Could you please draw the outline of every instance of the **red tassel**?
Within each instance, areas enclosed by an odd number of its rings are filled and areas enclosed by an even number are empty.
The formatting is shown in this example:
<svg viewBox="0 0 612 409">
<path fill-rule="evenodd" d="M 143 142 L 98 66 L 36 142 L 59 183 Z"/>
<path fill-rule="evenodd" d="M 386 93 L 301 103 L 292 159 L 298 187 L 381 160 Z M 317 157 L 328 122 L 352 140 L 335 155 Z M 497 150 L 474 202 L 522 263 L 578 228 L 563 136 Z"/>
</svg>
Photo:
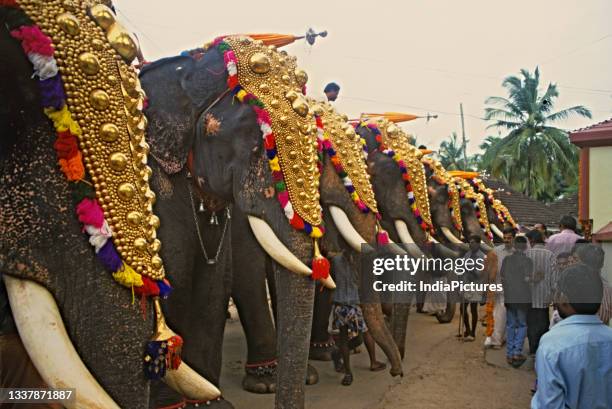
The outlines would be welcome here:
<svg viewBox="0 0 612 409">
<path fill-rule="evenodd" d="M 384 230 L 382 230 L 377 233 L 377 243 L 380 245 L 386 245 L 390 243 L 388 233 Z"/>
<path fill-rule="evenodd" d="M 159 296 L 159 287 L 154 281 L 147 277 L 142 275 L 143 285 L 139 287 L 134 287 L 134 291 L 136 295 L 143 296 Z"/>
<path fill-rule="evenodd" d="M 311 278 L 314 280 L 324 279 L 329 277 L 330 269 L 330 263 L 324 256 L 318 256 L 313 259 L 312 264 L 312 273 Z"/>
<path fill-rule="evenodd" d="M 166 364 L 168 368 L 175 370 L 179 367 L 182 361 L 181 356 L 183 344 L 183 339 L 179 335 L 175 335 L 167 340 L 168 352 L 166 358 Z"/>
</svg>

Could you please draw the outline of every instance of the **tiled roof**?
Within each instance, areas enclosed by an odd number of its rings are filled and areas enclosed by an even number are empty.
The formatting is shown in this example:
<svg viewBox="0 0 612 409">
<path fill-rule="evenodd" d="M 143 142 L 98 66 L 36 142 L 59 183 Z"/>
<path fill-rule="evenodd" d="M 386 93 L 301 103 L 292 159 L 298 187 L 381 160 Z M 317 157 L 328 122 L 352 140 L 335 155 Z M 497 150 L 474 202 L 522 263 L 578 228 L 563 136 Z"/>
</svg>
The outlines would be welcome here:
<svg viewBox="0 0 612 409">
<path fill-rule="evenodd" d="M 548 206 L 557 216 L 559 220 L 562 216 L 566 215 L 570 215 L 576 218 L 578 217 L 578 194 L 576 193 L 558 200 L 554 202 L 549 204 Z"/>
<path fill-rule="evenodd" d="M 579 133 L 585 131 L 599 130 L 608 129 L 612 129 L 612 118 L 610 118 L 605 120 L 598 123 L 587 126 L 588 127 L 581 128 L 571 131 L 572 134 L 577 133 Z"/>
<path fill-rule="evenodd" d="M 506 183 L 496 179 L 483 178 L 485 185 L 495 191 L 494 196 L 502 202 L 509 210 L 513 218 L 519 225 L 528 226 L 532 226 L 537 223 L 543 223 L 549 227 L 556 227 L 559 222 L 560 216 L 548 206 L 544 203 L 529 197 L 521 193 L 516 191 Z"/>
</svg>

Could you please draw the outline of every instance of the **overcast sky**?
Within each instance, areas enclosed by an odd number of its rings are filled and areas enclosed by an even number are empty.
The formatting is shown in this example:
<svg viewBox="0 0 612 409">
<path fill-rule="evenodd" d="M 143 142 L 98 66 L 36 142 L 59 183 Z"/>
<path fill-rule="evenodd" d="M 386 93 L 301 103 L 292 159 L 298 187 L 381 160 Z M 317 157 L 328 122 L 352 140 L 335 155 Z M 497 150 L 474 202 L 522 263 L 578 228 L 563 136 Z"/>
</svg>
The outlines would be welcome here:
<svg viewBox="0 0 612 409">
<path fill-rule="evenodd" d="M 114 0 L 120 19 L 139 37 L 145 57 L 149 60 L 178 54 L 182 50 L 197 47 L 221 34 L 272 32 L 302 34 L 310 27 L 330 33 L 311 47 L 302 42 L 285 47 L 287 51 L 298 57 L 298 64 L 309 73 L 308 94 L 317 97 L 322 96 L 322 88 L 328 81 L 336 81 L 342 88 L 336 107 L 351 117 L 356 117 L 360 112 L 395 111 L 424 115 L 437 114 L 439 118 L 427 122 L 423 119 L 406 123 L 403 128 L 417 136 L 419 142 L 435 148 L 453 132 L 462 133 L 458 105 L 463 102 L 466 134 L 470 141 L 469 152 L 478 151 L 477 145 L 485 136 L 498 134 L 482 120 L 485 98 L 492 95 L 505 96 L 501 83 L 504 77 L 518 73 L 521 68 L 532 70 L 539 64 L 543 86 L 552 81 L 559 85 L 560 96 L 556 109 L 581 104 L 592 110 L 593 119 L 574 119 L 558 123 L 561 128 L 574 129 L 612 117 L 612 0 L 530 0 L 496 1 L 486 0 L 408 1 L 376 0 L 364 1 L 314 0 L 297 2 L 291 1 Z"/>
</svg>

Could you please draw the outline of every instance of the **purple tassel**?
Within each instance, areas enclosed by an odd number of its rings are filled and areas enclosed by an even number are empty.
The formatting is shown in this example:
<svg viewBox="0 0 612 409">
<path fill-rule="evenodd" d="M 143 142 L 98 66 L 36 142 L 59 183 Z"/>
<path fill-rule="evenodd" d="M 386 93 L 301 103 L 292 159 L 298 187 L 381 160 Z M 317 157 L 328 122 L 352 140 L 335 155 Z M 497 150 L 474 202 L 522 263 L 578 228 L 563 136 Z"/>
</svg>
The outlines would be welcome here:
<svg viewBox="0 0 612 409">
<path fill-rule="evenodd" d="M 107 270 L 111 272 L 115 272 L 121 269 L 123 265 L 122 261 L 113 244 L 110 238 L 103 247 L 99 251 L 97 254 L 98 258 Z"/>
<path fill-rule="evenodd" d="M 62 80 L 60 74 L 59 74 L 51 78 L 41 81 L 39 81 L 39 85 L 41 93 L 41 100 L 43 107 L 47 108 L 51 107 L 57 110 L 59 110 L 64 106 L 66 98 L 63 88 Z"/>
</svg>

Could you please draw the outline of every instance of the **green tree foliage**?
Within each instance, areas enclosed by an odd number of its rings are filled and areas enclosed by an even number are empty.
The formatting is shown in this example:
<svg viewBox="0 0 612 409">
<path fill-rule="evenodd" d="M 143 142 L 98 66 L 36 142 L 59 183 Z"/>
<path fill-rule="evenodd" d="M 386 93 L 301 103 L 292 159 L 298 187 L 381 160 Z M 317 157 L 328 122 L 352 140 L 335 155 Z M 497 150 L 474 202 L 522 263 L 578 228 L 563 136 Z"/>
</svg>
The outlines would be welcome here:
<svg viewBox="0 0 612 409">
<path fill-rule="evenodd" d="M 555 112 L 553 111 L 554 103 L 559 95 L 556 85 L 551 82 L 543 93 L 539 88 L 540 82 L 539 68 L 532 74 L 523 68 L 520 76 L 509 76 L 501 83 L 508 92 L 508 97 L 490 97 L 486 100 L 485 119 L 493 121 L 489 128 L 497 128 L 509 132 L 505 137 L 488 137 L 481 146 L 485 150 L 481 160 L 480 167 L 495 177 L 505 180 L 515 189 L 539 200 L 553 201 L 562 192 L 574 190 L 577 182 L 577 150 L 570 142 L 566 131 L 551 125 L 558 121 L 573 116 L 591 117 L 591 113 L 585 106 L 575 106 Z"/>
<path fill-rule="evenodd" d="M 472 156 L 467 156 L 467 164 L 464 158 L 464 150 L 469 141 L 467 140 L 464 142 L 458 138 L 457 134 L 453 132 L 448 140 L 441 142 L 438 151 L 438 156 L 441 163 L 447 170 L 467 170 L 469 171 L 478 169 L 478 164 L 480 161 L 480 155 L 477 154 Z"/>
</svg>

